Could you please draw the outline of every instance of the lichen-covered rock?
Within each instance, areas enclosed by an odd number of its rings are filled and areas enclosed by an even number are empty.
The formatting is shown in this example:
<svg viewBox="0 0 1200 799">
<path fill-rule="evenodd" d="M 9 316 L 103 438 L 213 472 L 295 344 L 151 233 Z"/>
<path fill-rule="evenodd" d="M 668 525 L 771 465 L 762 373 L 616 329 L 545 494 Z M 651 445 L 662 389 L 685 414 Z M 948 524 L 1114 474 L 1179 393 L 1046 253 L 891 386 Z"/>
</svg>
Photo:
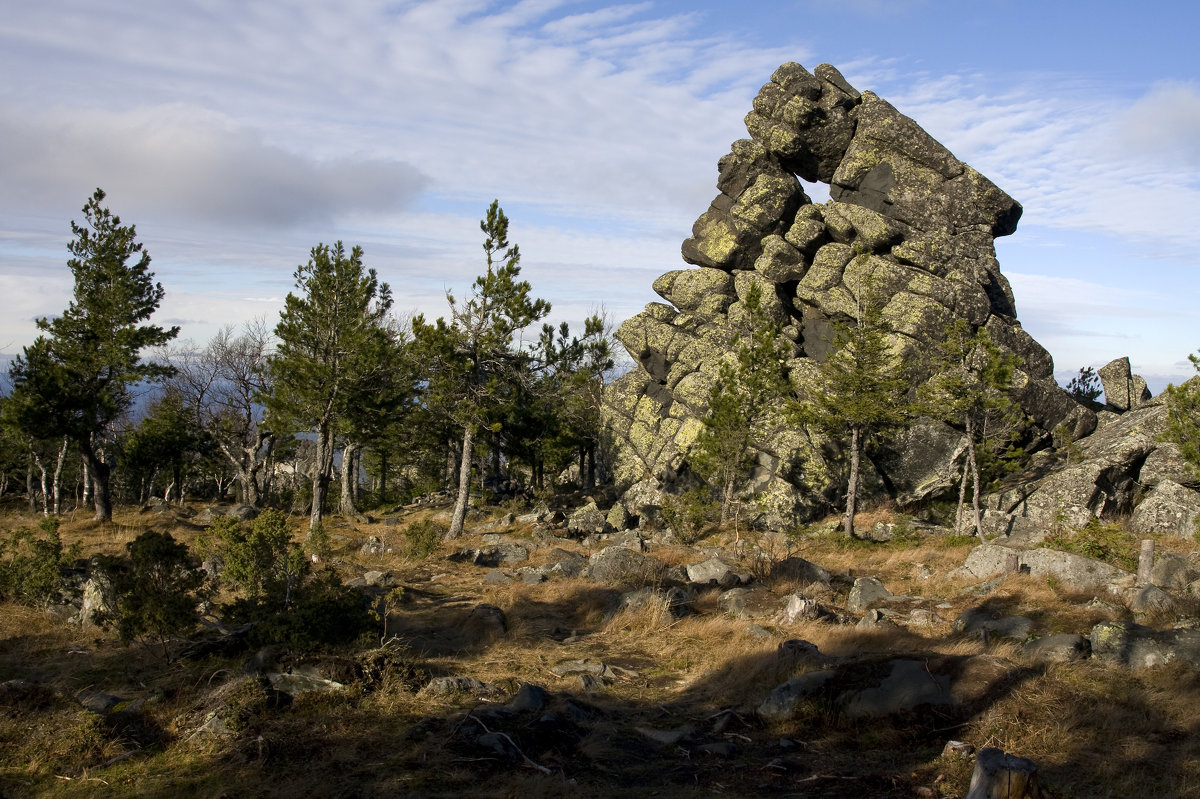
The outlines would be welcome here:
<svg viewBox="0 0 1200 799">
<path fill-rule="evenodd" d="M 1093 431 L 1097 419 L 1055 384 L 1051 356 L 1019 326 L 1012 291 L 996 260 L 993 239 L 1014 232 L 1022 207 L 879 96 L 853 88 L 835 68 L 823 63 L 811 72 L 790 62 L 781 66 L 760 90 L 745 121 L 750 138 L 736 141 L 718 163 L 717 195 L 681 247 L 683 260 L 697 268 L 667 271 L 653 286 L 669 305 L 654 302 L 615 333 L 638 365 L 608 389 L 606 413 L 616 438 L 615 478 L 622 490 L 647 481 L 667 490 L 693 473 L 689 462 L 721 363 L 745 334 L 747 290 L 757 284 L 766 316 L 782 329 L 781 344 L 795 354 L 787 364 L 789 382 L 801 400 L 820 390 L 816 364 L 828 358 L 836 324 L 855 318 L 865 291 L 877 296 L 890 327 L 894 359 L 928 355 L 949 323 L 960 318 L 985 329 L 1001 348 L 1023 359 L 1013 397 L 1033 422 L 1027 440 L 1043 442 L 1062 424 L 1078 438 Z M 798 429 L 783 408 L 769 408 L 751 447 L 755 465 L 739 490 L 758 499 L 760 526 L 781 527 L 817 516 L 837 501 L 838 445 L 813 427 Z M 932 422 L 874 453 L 867 495 L 888 493 L 904 503 L 950 488 L 956 472 L 952 462 L 962 451 L 962 435 L 951 427 Z M 797 178 L 829 184 L 830 201 L 814 205 Z M 914 372 L 914 383 L 928 378 L 927 356 Z M 633 517 L 643 515 L 626 500 L 624 506 Z"/>
<path fill-rule="evenodd" d="M 1130 527 L 1133 532 L 1141 534 L 1167 533 L 1179 538 L 1190 539 L 1197 531 L 1197 521 L 1200 517 L 1200 492 L 1187 488 L 1168 478 L 1157 483 L 1134 509 L 1130 519 Z"/>
</svg>

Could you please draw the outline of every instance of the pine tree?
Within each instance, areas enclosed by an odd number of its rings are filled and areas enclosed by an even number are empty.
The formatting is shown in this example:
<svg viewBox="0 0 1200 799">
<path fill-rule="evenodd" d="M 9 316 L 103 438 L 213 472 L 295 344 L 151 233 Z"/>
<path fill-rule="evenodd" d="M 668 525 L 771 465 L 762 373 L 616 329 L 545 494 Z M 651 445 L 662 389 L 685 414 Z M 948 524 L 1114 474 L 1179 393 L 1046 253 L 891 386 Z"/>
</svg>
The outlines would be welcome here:
<svg viewBox="0 0 1200 799">
<path fill-rule="evenodd" d="M 689 460 L 706 482 L 717 490 L 721 509 L 721 521 L 726 524 L 735 510 L 737 485 L 750 467 L 752 440 L 763 438 L 764 431 L 760 429 L 772 408 L 778 409 L 790 393 L 784 370 L 784 362 L 790 354 L 780 342 L 781 328 L 763 313 L 761 287 L 755 282 L 750 287 L 743 301 L 746 325 L 731 342 L 732 356 L 720 362 L 717 380 L 709 394 L 708 411 Z"/>
<path fill-rule="evenodd" d="M 109 521 L 112 514 L 110 467 L 97 445 L 98 436 L 132 403 L 128 387 L 141 381 L 165 379 L 172 372 L 169 366 L 139 360 L 142 350 L 164 345 L 178 334 L 178 327 L 167 329 L 145 323 L 161 303 L 165 290 L 153 281 L 149 255 L 136 240 L 135 226 L 122 226 L 120 218 L 101 205 L 106 194 L 98 188 L 83 209 L 85 224 L 70 223 L 75 239 L 67 247 L 73 257 L 67 261 L 74 277 L 74 298 L 60 318 L 38 320 L 37 327 L 45 333 L 24 349 L 11 368 L 14 419 L 34 438 L 70 438 L 79 448 L 92 478 L 96 520 Z"/>
<path fill-rule="evenodd" d="M 348 255 L 340 241 L 332 247 L 322 244 L 313 247 L 308 263 L 297 268 L 294 276 L 297 293 L 288 293 L 275 334 L 280 344 L 270 364 L 272 391 L 266 398 L 272 425 L 315 434 L 316 454 L 313 478 L 309 536 L 320 528 L 333 467 L 337 426 L 371 396 L 390 371 L 391 333 L 386 319 L 393 300 L 388 285 L 379 281 L 374 269 L 364 269 L 361 247 L 354 247 Z"/>
<path fill-rule="evenodd" d="M 808 409 L 813 421 L 832 436 L 849 440 L 849 465 L 843 525 L 847 537 L 855 537 L 854 521 L 860 477 L 861 456 L 869 439 L 907 426 L 912 420 L 914 408 L 908 397 L 909 383 L 902 364 L 897 359 L 889 343 L 890 326 L 882 316 L 881 309 L 866 286 L 857 299 L 857 318 L 850 324 L 837 324 L 832 350 L 820 369 L 822 378 L 821 390 Z"/>
<path fill-rule="evenodd" d="M 1166 390 L 1168 412 L 1164 438 L 1178 446 L 1182 455 L 1196 473 L 1200 476 L 1200 377 L 1195 377 L 1179 386 L 1169 385 Z M 1200 373 L 1200 352 L 1187 356 L 1196 370 Z"/>
<path fill-rule="evenodd" d="M 452 321 L 441 319 L 428 325 L 421 316 L 413 319 L 413 329 L 431 372 L 426 398 L 462 430 L 456 502 L 447 538 L 456 538 L 462 533 L 470 489 L 470 470 L 477 437 L 481 432 L 498 433 L 504 400 L 512 397 L 511 383 L 530 371 L 531 357 L 517 347 L 516 336 L 522 330 L 550 313 L 550 303 L 531 297 L 531 284 L 520 279 L 520 248 L 507 242 L 509 221 L 497 201 L 493 201 L 479 227 L 485 236 L 486 272 L 475 279 L 470 298 L 460 304 L 448 293 Z"/>
<path fill-rule="evenodd" d="M 981 482 L 977 449 L 982 441 L 989 421 L 1010 413 L 1014 406 L 1006 391 L 1012 386 L 1016 369 L 1020 362 L 1016 355 L 1005 353 L 994 343 L 985 329 L 981 327 L 974 331 L 966 320 L 958 319 L 945 329 L 945 336 L 933 361 L 934 375 L 922 386 L 921 396 L 928 414 L 952 424 L 962 426 L 967 439 L 966 461 L 960 487 L 955 532 L 961 529 L 966 486 L 969 478 L 973 486 L 972 506 L 974 527 L 978 536 L 985 540 L 980 502 Z"/>
</svg>

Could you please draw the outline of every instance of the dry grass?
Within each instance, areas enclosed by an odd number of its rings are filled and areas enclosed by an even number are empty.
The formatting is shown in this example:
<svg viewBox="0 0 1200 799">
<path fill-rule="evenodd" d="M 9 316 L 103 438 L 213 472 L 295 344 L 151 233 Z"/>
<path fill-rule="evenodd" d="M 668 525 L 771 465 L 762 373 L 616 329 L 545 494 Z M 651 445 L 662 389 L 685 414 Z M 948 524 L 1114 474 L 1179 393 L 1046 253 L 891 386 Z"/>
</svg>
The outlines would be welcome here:
<svg viewBox="0 0 1200 799">
<path fill-rule="evenodd" d="M 1014 574 L 985 599 L 962 594 L 963 584 L 948 577 L 970 549 L 930 538 L 908 545 L 845 546 L 818 535 L 791 551 L 835 573 L 832 589 L 781 580 L 768 585 L 780 602 L 798 590 L 828 606 L 843 604 L 853 576 L 879 576 L 893 592 L 915 596 L 942 619 L 931 627 L 859 629 L 827 622 L 763 620 L 767 636 L 720 612 L 718 589 L 701 590 L 690 605 L 693 613 L 676 619 L 661 598 L 618 612 L 619 589 L 583 580 L 487 585 L 482 568 L 446 562 L 445 555 L 484 542 L 471 535 L 420 561 L 404 554 L 399 527 L 381 524 L 334 525 L 331 563 L 349 578 L 368 569 L 391 570 L 405 592 L 388 615 L 388 634 L 398 636 L 378 673 L 336 694 L 301 698 L 276 708 L 249 692 L 234 736 L 217 740 L 194 735 L 208 713 L 245 687 L 242 654 L 167 665 L 137 648 L 121 648 L 105 631 L 71 629 L 38 609 L 0 607 L 0 681 L 21 679 L 40 688 L 5 695 L 8 712 L 0 717 L 0 796 L 269 796 L 319 795 L 522 796 L 700 795 L 911 796 L 917 786 L 934 786 L 935 796 L 963 795 L 971 764 L 939 756 L 947 738 L 997 746 L 1039 762 L 1045 783 L 1059 796 L 1200 796 L 1200 676 L 1179 666 L 1135 672 L 1092 662 L 1046 666 L 1025 662 L 1015 642 L 986 642 L 953 633 L 952 620 L 968 607 L 1034 619 L 1035 633 L 1084 632 L 1107 615 L 1086 596 L 1067 594 L 1045 581 Z M 962 706 L 945 712 L 858 723 L 817 703 L 794 720 L 774 727 L 757 721 L 753 709 L 776 684 L 814 666 L 797 662 L 778 646 L 791 638 L 811 641 L 826 655 L 847 658 L 865 675 L 892 656 L 904 655 L 957 671 Z M 117 553 L 144 528 L 163 529 L 191 545 L 201 530 L 184 520 L 122 510 L 112 526 L 70 519 L 62 527 L 64 541 L 82 540 L 84 552 Z M 499 699 L 417 694 L 429 676 L 467 675 L 501 688 Z M 70 698 L 82 687 L 146 702 L 117 720 L 95 717 Z M 495 708 L 526 682 L 543 686 L 552 697 L 546 711 L 526 716 L 495 715 Z M 481 750 L 475 741 L 485 728 L 509 734 L 526 756 L 552 774 Z M 471 612 L 482 603 L 502 609 L 508 629 L 500 635 L 483 634 Z M 601 683 L 588 683 L 558 667 L 578 660 L 609 666 Z M 707 559 L 695 550 L 672 546 L 651 553 L 675 566 Z M 678 745 L 655 744 L 637 729 L 694 731 Z M 527 530 L 513 530 L 539 564 L 556 542 L 535 542 Z M 368 558 L 358 548 L 371 534 L 381 537 L 395 551 Z M 737 748 L 727 759 L 701 753 L 698 742 L 729 742 Z M 895 519 L 884 509 L 860 516 L 859 526 Z M 367 655 L 349 650 L 325 654 L 353 660 Z"/>
</svg>

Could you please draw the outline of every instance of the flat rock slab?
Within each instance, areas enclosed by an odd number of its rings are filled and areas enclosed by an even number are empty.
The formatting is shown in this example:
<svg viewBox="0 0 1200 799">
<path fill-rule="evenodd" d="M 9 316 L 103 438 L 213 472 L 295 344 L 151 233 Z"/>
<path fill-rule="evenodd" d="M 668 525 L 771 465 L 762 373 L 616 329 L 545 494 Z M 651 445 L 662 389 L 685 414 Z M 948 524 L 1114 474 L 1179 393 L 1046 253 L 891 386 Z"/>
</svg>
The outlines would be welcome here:
<svg viewBox="0 0 1200 799">
<path fill-rule="evenodd" d="M 955 701 L 950 689 L 951 682 L 949 677 L 930 673 L 923 661 L 899 659 L 891 662 L 891 672 L 878 686 L 866 689 L 841 697 L 839 701 L 847 715 L 852 718 L 877 717 L 913 710 L 924 705 L 953 705 Z"/>
</svg>

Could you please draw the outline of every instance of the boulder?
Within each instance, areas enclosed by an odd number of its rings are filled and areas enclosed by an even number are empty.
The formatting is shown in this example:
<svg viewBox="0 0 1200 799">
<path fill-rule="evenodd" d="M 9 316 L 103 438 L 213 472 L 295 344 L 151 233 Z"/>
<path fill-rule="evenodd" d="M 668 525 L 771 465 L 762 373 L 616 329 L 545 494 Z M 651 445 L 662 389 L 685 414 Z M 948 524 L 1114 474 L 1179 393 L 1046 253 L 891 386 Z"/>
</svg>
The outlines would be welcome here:
<svg viewBox="0 0 1200 799">
<path fill-rule="evenodd" d="M 995 542 L 975 547 L 954 575 L 971 579 L 985 579 L 1007 572 L 1008 558 L 1010 554 L 1018 554 L 1020 567 L 1035 577 L 1055 577 L 1066 589 L 1081 591 L 1101 590 L 1112 584 L 1132 579 L 1132 575 L 1105 562 L 1079 555 L 1048 549 L 1015 549 Z"/>
<path fill-rule="evenodd" d="M 721 364 L 753 323 L 744 305 L 750 286 L 762 288 L 763 319 L 783 331 L 776 343 L 791 357 L 784 364 L 792 391 L 803 397 L 820 390 L 818 364 L 828 358 L 836 324 L 857 318 L 861 288 L 869 282 L 879 297 L 894 359 L 927 353 L 938 344 L 945 326 L 959 318 L 986 330 L 1002 351 L 1019 356 L 1023 363 L 1011 397 L 1032 421 L 1028 442 L 1048 441 L 1050 432 L 1064 424 L 1078 439 L 1096 428 L 1096 416 L 1055 384 L 1051 356 L 1019 325 L 1013 293 L 996 260 L 994 238 L 1013 233 L 1022 210 L 1019 204 L 878 95 L 853 88 L 830 64 L 812 70 L 787 62 L 761 88 L 745 121 L 749 138 L 736 141 L 718 162 L 717 196 L 696 220 L 680 252 L 689 269 L 671 269 L 653 283 L 662 299 L 622 324 L 615 334 L 636 366 L 606 389 L 604 414 L 615 436 L 615 475 L 625 512 L 642 524 L 658 524 L 662 492 L 677 493 L 695 479 L 691 459 Z M 820 516 L 836 503 L 840 481 L 839 446 L 814 425 L 797 429 L 781 404 L 767 408 L 749 447 L 755 465 L 740 488 L 763 510 L 756 523 L 776 530 Z M 878 477 L 862 487 L 863 499 L 888 494 L 901 503 L 920 500 L 951 487 L 956 478 L 955 459 L 965 447 L 962 432 L 942 422 L 924 419 L 871 456 Z M 797 177 L 829 184 L 830 201 L 813 204 Z M 917 359 L 914 382 L 929 379 L 928 358 Z"/>
<path fill-rule="evenodd" d="M 656 584 L 667 570 L 666 564 L 655 558 L 621 546 L 610 546 L 594 554 L 589 558 L 588 575 L 594 580 L 600 582 L 643 585 Z"/>
<path fill-rule="evenodd" d="M 1178 538 L 1189 539 L 1200 530 L 1196 525 L 1200 517 L 1200 492 L 1183 486 L 1171 479 L 1164 478 L 1159 481 L 1145 496 L 1133 511 L 1130 520 L 1130 530 L 1136 533 L 1148 535 L 1159 533 L 1166 533 Z"/>
<path fill-rule="evenodd" d="M 1090 640 L 1082 635 L 1063 633 L 1038 638 L 1027 642 L 1023 648 L 1024 655 L 1032 660 L 1042 662 L 1053 662 L 1057 663 L 1072 662 L 1090 657 L 1092 649 Z"/>
<path fill-rule="evenodd" d="M 607 514 L 600 510 L 593 501 L 573 511 L 568 520 L 568 530 L 574 535 L 582 537 L 592 534 L 600 534 L 612 531 L 607 519 Z"/>
<path fill-rule="evenodd" d="M 939 706 L 956 704 L 951 691 L 951 681 L 949 676 L 931 673 L 924 661 L 903 659 L 897 659 L 890 662 L 890 672 L 878 685 L 860 690 L 839 698 L 839 703 L 849 718 L 878 717 L 913 710 L 922 706 Z"/>
<path fill-rule="evenodd" d="M 1129 357 L 1121 357 L 1110 362 L 1096 371 L 1100 378 L 1104 391 L 1105 407 L 1118 413 L 1131 410 L 1149 400 L 1151 396 L 1145 380 L 1139 376 L 1132 374 Z"/>
<path fill-rule="evenodd" d="M 717 557 L 713 557 L 703 562 L 687 566 L 687 575 L 690 582 L 704 584 L 714 582 L 726 588 L 732 587 L 738 582 L 738 578 L 729 564 Z"/>
<path fill-rule="evenodd" d="M 846 609 L 849 613 L 858 614 L 865 612 L 872 603 L 892 598 L 893 594 L 885 588 L 877 578 L 869 577 L 856 579 L 851 589 L 847 602 Z"/>
</svg>

